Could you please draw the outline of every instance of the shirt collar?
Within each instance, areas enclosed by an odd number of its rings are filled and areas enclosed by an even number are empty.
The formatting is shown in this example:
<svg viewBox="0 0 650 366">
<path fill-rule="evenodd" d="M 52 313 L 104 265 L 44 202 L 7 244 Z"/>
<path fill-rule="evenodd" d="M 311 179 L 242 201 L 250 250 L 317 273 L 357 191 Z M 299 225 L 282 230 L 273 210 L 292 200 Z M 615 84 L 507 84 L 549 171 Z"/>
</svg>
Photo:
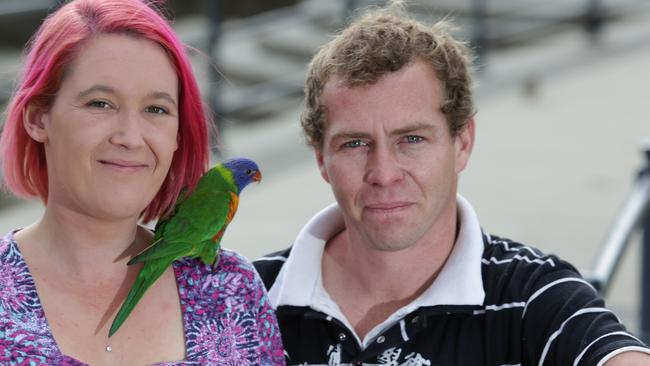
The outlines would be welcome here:
<svg viewBox="0 0 650 366">
<path fill-rule="evenodd" d="M 298 235 L 291 250 L 290 254 L 277 277 L 275 282 L 269 291 L 269 298 L 272 305 L 276 308 L 283 305 L 302 306 L 312 306 L 316 286 L 320 278 L 322 257 L 327 240 L 343 229 L 344 225 L 343 217 L 337 204 L 334 203 L 317 213 L 303 228 Z"/>
<path fill-rule="evenodd" d="M 482 266 L 481 260 L 484 249 L 484 243 L 481 228 L 476 214 L 472 206 L 461 196 L 457 194 L 457 202 L 460 230 L 454 247 L 442 270 L 432 284 L 415 302 L 416 307 L 442 305 L 482 305 L 485 297 L 481 270 Z"/>
<path fill-rule="evenodd" d="M 313 307 L 315 300 L 322 295 L 316 291 L 323 288 L 320 286 L 322 257 L 327 240 L 344 228 L 343 217 L 338 205 L 335 203 L 318 212 L 303 228 L 296 239 L 290 254 L 269 292 L 270 301 L 275 308 L 284 305 Z M 457 194 L 457 203 L 460 225 L 460 231 L 450 256 L 436 279 L 428 289 L 412 303 L 407 306 L 413 310 L 419 307 L 441 305 L 482 305 L 485 296 L 481 271 L 481 259 L 484 247 L 481 230 L 475 211 L 469 203 L 461 196 Z"/>
</svg>

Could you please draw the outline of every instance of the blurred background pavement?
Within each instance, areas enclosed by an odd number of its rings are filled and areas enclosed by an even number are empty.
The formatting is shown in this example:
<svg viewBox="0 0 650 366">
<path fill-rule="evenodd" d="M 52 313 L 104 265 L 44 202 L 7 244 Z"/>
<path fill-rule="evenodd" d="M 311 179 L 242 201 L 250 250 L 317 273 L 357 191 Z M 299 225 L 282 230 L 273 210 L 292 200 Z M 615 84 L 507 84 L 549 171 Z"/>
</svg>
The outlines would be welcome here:
<svg viewBox="0 0 650 366">
<path fill-rule="evenodd" d="M 631 187 L 637 171 L 646 163 L 639 148 L 650 139 L 648 104 L 650 97 L 650 1 L 620 0 L 584 1 L 500 0 L 480 2 L 418 0 L 410 6 L 416 16 L 431 22 L 451 13 L 461 27 L 458 35 L 474 42 L 481 56 L 477 82 L 477 142 L 470 164 L 461 176 L 460 193 L 471 201 L 486 231 L 513 239 L 560 256 L 584 272 L 589 270 Z M 196 8 L 177 11 L 175 26 L 182 38 L 202 51 L 193 52 L 194 66 L 209 104 L 219 113 L 220 147 L 222 156 L 244 155 L 258 161 L 265 177 L 260 185 L 251 186 L 242 194 L 238 214 L 226 233 L 222 243 L 252 259 L 290 245 L 303 224 L 317 211 L 334 200 L 327 184 L 320 178 L 311 150 L 306 147 L 300 134 L 301 86 L 307 58 L 341 26 L 353 7 L 377 3 L 369 1 L 302 1 L 287 1 L 274 10 L 261 12 L 236 10 L 210 17 L 210 6 L 187 2 Z M 640 239 L 634 239 L 613 282 L 607 302 L 635 332 L 638 328 Z M 4 195 L 0 207 L 0 233 L 32 223 L 43 212 L 40 202 L 18 202 Z M 6 98 L 20 68 L 19 42 L 0 39 L 0 96 Z M 5 0 L 5 18 L 0 0 L 0 23 L 20 17 L 7 11 L 12 1 Z M 220 19 L 219 28 L 210 19 Z M 221 74 L 212 72 L 215 63 Z"/>
</svg>

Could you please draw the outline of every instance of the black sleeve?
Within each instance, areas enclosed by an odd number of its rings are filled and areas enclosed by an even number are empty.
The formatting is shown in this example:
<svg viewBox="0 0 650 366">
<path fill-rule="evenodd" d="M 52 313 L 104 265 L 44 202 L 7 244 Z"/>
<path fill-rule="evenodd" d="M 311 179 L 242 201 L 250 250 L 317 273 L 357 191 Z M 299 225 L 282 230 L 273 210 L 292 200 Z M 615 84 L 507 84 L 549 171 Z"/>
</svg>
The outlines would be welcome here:
<svg viewBox="0 0 650 366">
<path fill-rule="evenodd" d="M 567 263 L 551 255 L 557 266 L 541 266 L 529 278 L 530 296 L 522 317 L 523 327 L 522 332 L 523 364 L 556 365 L 595 365 L 613 351 L 626 347 L 646 347 L 642 342 L 629 333 L 613 312 L 605 307 L 605 302 L 593 288 L 581 278 L 577 270 Z"/>
<path fill-rule="evenodd" d="M 282 267 L 289 256 L 292 247 L 266 255 L 253 261 L 254 266 L 261 278 L 267 291 L 269 291 L 274 283 Z"/>
</svg>

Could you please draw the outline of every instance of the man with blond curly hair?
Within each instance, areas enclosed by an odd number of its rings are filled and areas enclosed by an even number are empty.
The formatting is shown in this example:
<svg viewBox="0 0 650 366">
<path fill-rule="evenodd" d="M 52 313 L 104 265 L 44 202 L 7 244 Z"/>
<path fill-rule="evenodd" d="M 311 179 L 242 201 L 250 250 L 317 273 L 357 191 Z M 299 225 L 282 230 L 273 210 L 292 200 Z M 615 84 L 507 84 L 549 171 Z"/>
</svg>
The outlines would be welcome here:
<svg viewBox="0 0 650 366">
<path fill-rule="evenodd" d="M 305 84 L 306 106 L 302 118 L 303 130 L 314 152 L 322 177 L 330 184 L 337 201 L 314 216 L 299 234 L 292 247 L 254 262 L 268 289 L 270 300 L 276 309 L 290 365 L 609 365 L 650 364 L 649 349 L 629 333 L 594 290 L 570 264 L 524 245 L 483 232 L 473 207 L 457 192 L 458 176 L 467 164 L 474 143 L 475 125 L 470 73 L 471 53 L 467 46 L 451 37 L 446 21 L 429 27 L 408 17 L 398 1 L 388 7 L 372 11 L 352 23 L 313 57 Z"/>
</svg>

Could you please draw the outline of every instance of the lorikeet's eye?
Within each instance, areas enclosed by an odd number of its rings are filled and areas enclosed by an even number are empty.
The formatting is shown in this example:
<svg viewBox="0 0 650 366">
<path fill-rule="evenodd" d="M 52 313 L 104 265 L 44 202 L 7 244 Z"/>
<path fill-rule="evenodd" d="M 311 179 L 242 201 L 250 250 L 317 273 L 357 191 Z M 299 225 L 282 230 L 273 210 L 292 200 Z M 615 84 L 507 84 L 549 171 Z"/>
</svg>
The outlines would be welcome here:
<svg viewBox="0 0 650 366">
<path fill-rule="evenodd" d="M 250 176 L 251 175 L 254 173 L 252 169 L 248 169 L 245 171 L 246 175 Z"/>
</svg>

